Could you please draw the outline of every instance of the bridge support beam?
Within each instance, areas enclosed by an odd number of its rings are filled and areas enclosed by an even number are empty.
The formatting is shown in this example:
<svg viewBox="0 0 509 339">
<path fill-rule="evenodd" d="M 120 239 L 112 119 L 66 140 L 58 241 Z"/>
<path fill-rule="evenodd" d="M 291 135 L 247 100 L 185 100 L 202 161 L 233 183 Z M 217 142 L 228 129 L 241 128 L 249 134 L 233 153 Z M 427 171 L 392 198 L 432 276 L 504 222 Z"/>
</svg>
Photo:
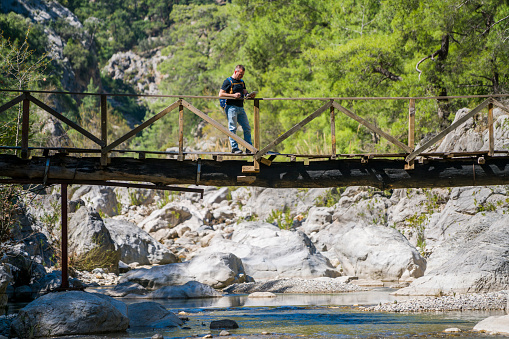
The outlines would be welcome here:
<svg viewBox="0 0 509 339">
<path fill-rule="evenodd" d="M 310 161 L 307 165 L 303 162 L 273 162 L 271 166 L 261 164 L 260 172 L 247 181 L 237 179 L 243 176 L 242 167 L 246 162 L 235 160 L 225 160 L 221 162 L 201 159 L 200 161 L 161 159 L 111 158 L 111 163 L 106 167 L 101 166 L 101 157 L 78 158 L 67 156 L 52 156 L 47 167 L 48 157 L 33 157 L 29 159 L 21 159 L 13 155 L 0 155 L 0 177 L 12 179 L 0 179 L 0 182 L 22 182 L 43 183 L 45 179 L 47 184 L 66 182 L 70 184 L 83 184 L 87 181 L 97 181 L 117 180 L 121 181 L 150 182 L 159 185 L 196 184 L 199 165 L 199 184 L 207 186 L 254 186 L 279 188 L 300 187 L 310 187 L 372 186 L 382 189 L 424 187 L 479 186 L 509 184 L 509 157 L 485 157 L 483 162 L 478 161 L 478 157 L 428 160 L 424 163 L 416 163 L 413 170 L 404 170 L 405 160 L 373 159 L 363 164 L 359 159 L 346 159 L 319 161 Z"/>
</svg>

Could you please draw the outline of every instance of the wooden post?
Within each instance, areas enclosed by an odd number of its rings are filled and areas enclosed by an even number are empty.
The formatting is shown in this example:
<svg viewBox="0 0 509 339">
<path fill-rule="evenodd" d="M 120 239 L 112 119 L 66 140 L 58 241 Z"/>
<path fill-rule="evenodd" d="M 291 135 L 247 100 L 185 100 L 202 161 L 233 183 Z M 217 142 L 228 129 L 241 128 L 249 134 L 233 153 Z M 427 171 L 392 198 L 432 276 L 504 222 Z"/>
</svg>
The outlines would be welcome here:
<svg viewBox="0 0 509 339">
<path fill-rule="evenodd" d="M 331 159 L 336 159 L 336 136 L 335 121 L 335 117 L 334 106 L 331 106 L 330 109 L 331 132 L 331 147 L 332 154 Z"/>
<path fill-rule="evenodd" d="M 68 226 L 67 221 L 68 215 L 67 184 L 61 184 L 61 270 L 62 274 L 61 285 L 60 289 L 69 289 L 68 272 Z"/>
<path fill-rule="evenodd" d="M 184 112 L 184 108 L 181 102 L 179 104 L 179 153 L 177 159 L 178 161 L 182 161 L 184 160 L 183 149 L 183 140 L 184 118 L 183 114 Z"/>
<path fill-rule="evenodd" d="M 101 122 L 101 139 L 104 143 L 104 146 L 100 147 L 103 149 L 107 146 L 107 132 L 108 128 L 107 123 L 107 96 L 103 93 L 100 97 Z M 108 156 L 107 152 L 103 152 L 105 153 L 101 153 L 101 164 L 102 166 L 106 166 L 108 162 Z"/>
<path fill-rule="evenodd" d="M 414 150 L 415 146 L 415 99 L 410 99 L 409 106 L 409 111 L 408 132 L 408 147 L 412 150 Z M 405 165 L 405 169 L 414 169 L 415 165 L 413 160 L 412 160 Z"/>
<path fill-rule="evenodd" d="M 489 149 L 488 156 L 493 156 L 494 154 L 494 136 L 493 117 L 493 103 L 490 102 L 488 106 L 488 120 L 489 140 Z"/>
<path fill-rule="evenodd" d="M 259 99 L 254 99 L 254 147 L 257 149 L 261 148 L 260 147 L 260 125 L 259 106 Z"/>
<path fill-rule="evenodd" d="M 29 157 L 28 145 L 29 131 L 29 115 L 30 99 L 29 101 L 30 93 L 26 91 L 26 97 L 23 101 L 22 110 L 22 116 L 21 139 L 21 148 L 22 146 L 21 154 L 21 158 L 26 159 Z"/>
</svg>

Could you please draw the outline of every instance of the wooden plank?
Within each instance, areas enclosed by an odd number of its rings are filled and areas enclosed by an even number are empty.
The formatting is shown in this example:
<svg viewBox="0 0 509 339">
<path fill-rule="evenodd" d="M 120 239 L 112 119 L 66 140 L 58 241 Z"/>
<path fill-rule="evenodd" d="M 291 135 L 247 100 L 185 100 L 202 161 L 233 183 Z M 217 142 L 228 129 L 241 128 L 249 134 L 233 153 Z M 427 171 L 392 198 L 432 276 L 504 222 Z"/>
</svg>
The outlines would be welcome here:
<svg viewBox="0 0 509 339">
<path fill-rule="evenodd" d="M 32 96 L 29 96 L 30 101 L 31 101 L 38 106 L 59 120 L 63 122 L 83 135 L 92 141 L 101 146 L 105 146 L 102 140 L 101 140 L 92 134 L 64 116 L 53 109 Z"/>
<path fill-rule="evenodd" d="M 441 139 L 469 119 L 486 107 L 491 101 L 491 99 L 487 99 L 478 106 L 462 117 L 441 132 L 436 136 L 427 142 L 418 149 L 410 153 L 405 159 L 405 161 L 409 162 L 417 157 L 421 153 Z"/>
<path fill-rule="evenodd" d="M 492 103 L 496 106 L 503 110 L 507 113 L 509 114 L 509 108 L 508 108 L 501 103 L 494 99 L 492 99 Z"/>
<path fill-rule="evenodd" d="M 298 131 L 304 126 L 310 122 L 325 111 L 330 108 L 333 103 L 331 100 L 300 122 L 295 125 L 289 130 L 274 140 L 255 155 L 255 159 L 258 160 L 275 146 L 277 145 Z"/>
<path fill-rule="evenodd" d="M 138 126 L 134 129 L 127 133 L 123 136 L 119 138 L 103 149 L 103 152 L 108 152 L 126 140 L 137 134 L 139 132 L 152 124 L 156 121 L 160 119 L 174 109 L 180 105 L 180 99 L 170 105 L 154 116 Z"/>
<path fill-rule="evenodd" d="M 27 98 L 23 100 L 22 115 L 21 138 L 21 146 L 22 148 L 21 153 L 21 157 L 26 160 L 29 156 L 28 148 L 29 130 L 29 118 L 30 100 L 28 99 L 30 95 L 28 92 L 26 96 Z"/>
<path fill-rule="evenodd" d="M 19 96 L 13 99 L 0 107 L 0 113 L 1 113 L 13 106 L 19 103 L 25 99 L 26 97 L 26 95 L 24 93 Z"/>
<path fill-rule="evenodd" d="M 179 144 L 179 153 L 177 158 L 180 162 L 184 160 L 183 149 L 183 145 L 184 125 L 184 114 L 183 116 L 184 111 L 184 107 L 181 103 L 179 106 L 179 128 L 178 132 L 179 138 L 178 140 Z"/>
<path fill-rule="evenodd" d="M 333 106 L 343 112 L 344 114 L 358 122 L 377 134 L 383 137 L 390 142 L 407 152 L 413 151 L 406 145 L 383 131 L 352 112 L 351 111 L 335 102 L 334 101 Z"/>
<path fill-rule="evenodd" d="M 107 144 L 107 132 L 108 128 L 107 121 L 107 96 L 103 94 L 100 96 L 100 100 L 101 122 L 101 139 L 106 146 Z M 101 165 L 106 166 L 108 162 L 108 157 L 107 152 L 101 152 Z M 100 148 L 103 150 L 104 146 Z"/>
<path fill-rule="evenodd" d="M 478 165 L 476 158 L 448 159 L 428 159 L 425 165 L 416 163 L 414 171 L 404 171 L 405 160 L 375 159 L 363 164 L 357 159 L 334 161 L 310 161 L 308 167 L 301 162 L 273 162 L 271 166 L 266 166 L 259 174 L 250 176 L 250 183 L 243 185 L 252 186 L 281 188 L 294 187 L 318 187 L 369 186 L 383 188 L 476 186 L 509 184 L 509 157 L 486 157 L 484 165 Z M 81 183 L 95 180 L 103 182 L 107 180 L 155 183 L 159 185 L 184 184 L 195 184 L 196 180 L 197 166 L 196 162 L 186 160 L 181 162 L 175 160 L 150 158 L 143 160 L 128 158 L 113 157 L 106 172 L 100 164 L 100 157 L 90 157 L 54 156 L 51 160 L 52 173 L 47 182 L 49 184 L 66 180 L 70 183 Z M 13 155 L 0 154 L 0 177 L 7 177 L 10 183 L 28 181 L 42 184 L 48 158 L 33 156 L 27 161 Z M 234 186 L 238 184 L 237 177 L 247 175 L 242 173 L 242 167 L 246 162 L 231 160 L 220 162 L 201 159 L 200 184 L 207 186 Z"/>
<path fill-rule="evenodd" d="M 260 124 L 259 105 L 259 101 L 258 99 L 254 99 L 254 107 L 253 111 L 254 115 L 254 122 L 253 126 L 254 136 L 254 147 L 257 149 L 261 148 L 260 147 Z"/>
<path fill-rule="evenodd" d="M 244 140 L 238 136 L 232 133 L 218 122 L 214 120 L 204 113 L 199 110 L 191 104 L 184 100 L 182 100 L 182 105 L 184 106 L 207 122 L 211 124 L 211 125 L 236 141 L 247 149 L 254 153 L 257 153 L 258 149 Z"/>
<path fill-rule="evenodd" d="M 408 129 L 408 147 L 412 150 L 416 149 L 415 148 L 415 99 L 410 99 L 409 104 L 409 108 Z M 406 164 L 405 167 L 406 170 L 411 170 L 415 168 L 414 160 L 412 160 Z"/>
<path fill-rule="evenodd" d="M 330 108 L 330 113 L 331 133 L 331 144 L 333 157 L 331 158 L 336 158 L 336 136 L 335 119 L 335 115 L 334 108 L 332 105 Z"/>
<path fill-rule="evenodd" d="M 494 152 L 494 140 L 493 111 L 493 103 L 490 102 L 488 106 L 488 122 L 489 142 L 489 149 L 488 156 L 493 156 Z"/>
</svg>

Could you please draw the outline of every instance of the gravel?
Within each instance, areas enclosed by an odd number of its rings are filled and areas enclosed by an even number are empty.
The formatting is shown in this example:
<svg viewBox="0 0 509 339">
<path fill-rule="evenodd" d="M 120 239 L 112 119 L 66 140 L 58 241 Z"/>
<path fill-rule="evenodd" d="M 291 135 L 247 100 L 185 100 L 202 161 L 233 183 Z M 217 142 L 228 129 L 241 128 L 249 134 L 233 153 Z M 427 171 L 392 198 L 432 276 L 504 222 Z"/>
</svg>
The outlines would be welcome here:
<svg viewBox="0 0 509 339">
<path fill-rule="evenodd" d="M 430 297 L 422 297 L 398 302 L 381 304 L 376 306 L 362 308 L 363 310 L 368 311 L 397 312 L 440 312 L 449 311 L 486 310 L 505 310 L 507 306 L 507 299 L 509 290 L 487 293 L 480 293 L 464 294 L 452 296 Z"/>
<path fill-rule="evenodd" d="M 287 278 L 283 279 L 277 279 L 260 282 L 245 283 L 239 284 L 234 284 L 222 290 L 224 292 L 234 294 L 244 294 L 256 292 L 289 293 L 338 293 L 364 291 L 368 290 L 353 284 L 343 282 L 336 279 L 330 278 L 304 279 L 294 278 Z"/>
</svg>

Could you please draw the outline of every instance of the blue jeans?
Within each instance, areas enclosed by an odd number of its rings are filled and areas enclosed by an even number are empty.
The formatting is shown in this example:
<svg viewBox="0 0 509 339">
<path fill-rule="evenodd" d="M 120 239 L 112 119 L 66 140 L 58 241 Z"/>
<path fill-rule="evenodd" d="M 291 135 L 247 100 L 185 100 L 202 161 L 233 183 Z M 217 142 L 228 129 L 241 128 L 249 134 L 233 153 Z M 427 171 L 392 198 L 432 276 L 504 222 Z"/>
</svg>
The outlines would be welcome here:
<svg viewBox="0 0 509 339">
<path fill-rule="evenodd" d="M 231 133 L 236 134 L 237 128 L 237 122 L 241 126 L 244 134 L 244 140 L 250 144 L 252 144 L 251 139 L 251 129 L 249 123 L 248 118 L 243 107 L 241 107 L 230 105 L 226 105 L 225 110 L 228 120 L 228 128 Z M 229 138 L 232 150 L 238 149 L 238 144 L 233 138 Z"/>
</svg>

